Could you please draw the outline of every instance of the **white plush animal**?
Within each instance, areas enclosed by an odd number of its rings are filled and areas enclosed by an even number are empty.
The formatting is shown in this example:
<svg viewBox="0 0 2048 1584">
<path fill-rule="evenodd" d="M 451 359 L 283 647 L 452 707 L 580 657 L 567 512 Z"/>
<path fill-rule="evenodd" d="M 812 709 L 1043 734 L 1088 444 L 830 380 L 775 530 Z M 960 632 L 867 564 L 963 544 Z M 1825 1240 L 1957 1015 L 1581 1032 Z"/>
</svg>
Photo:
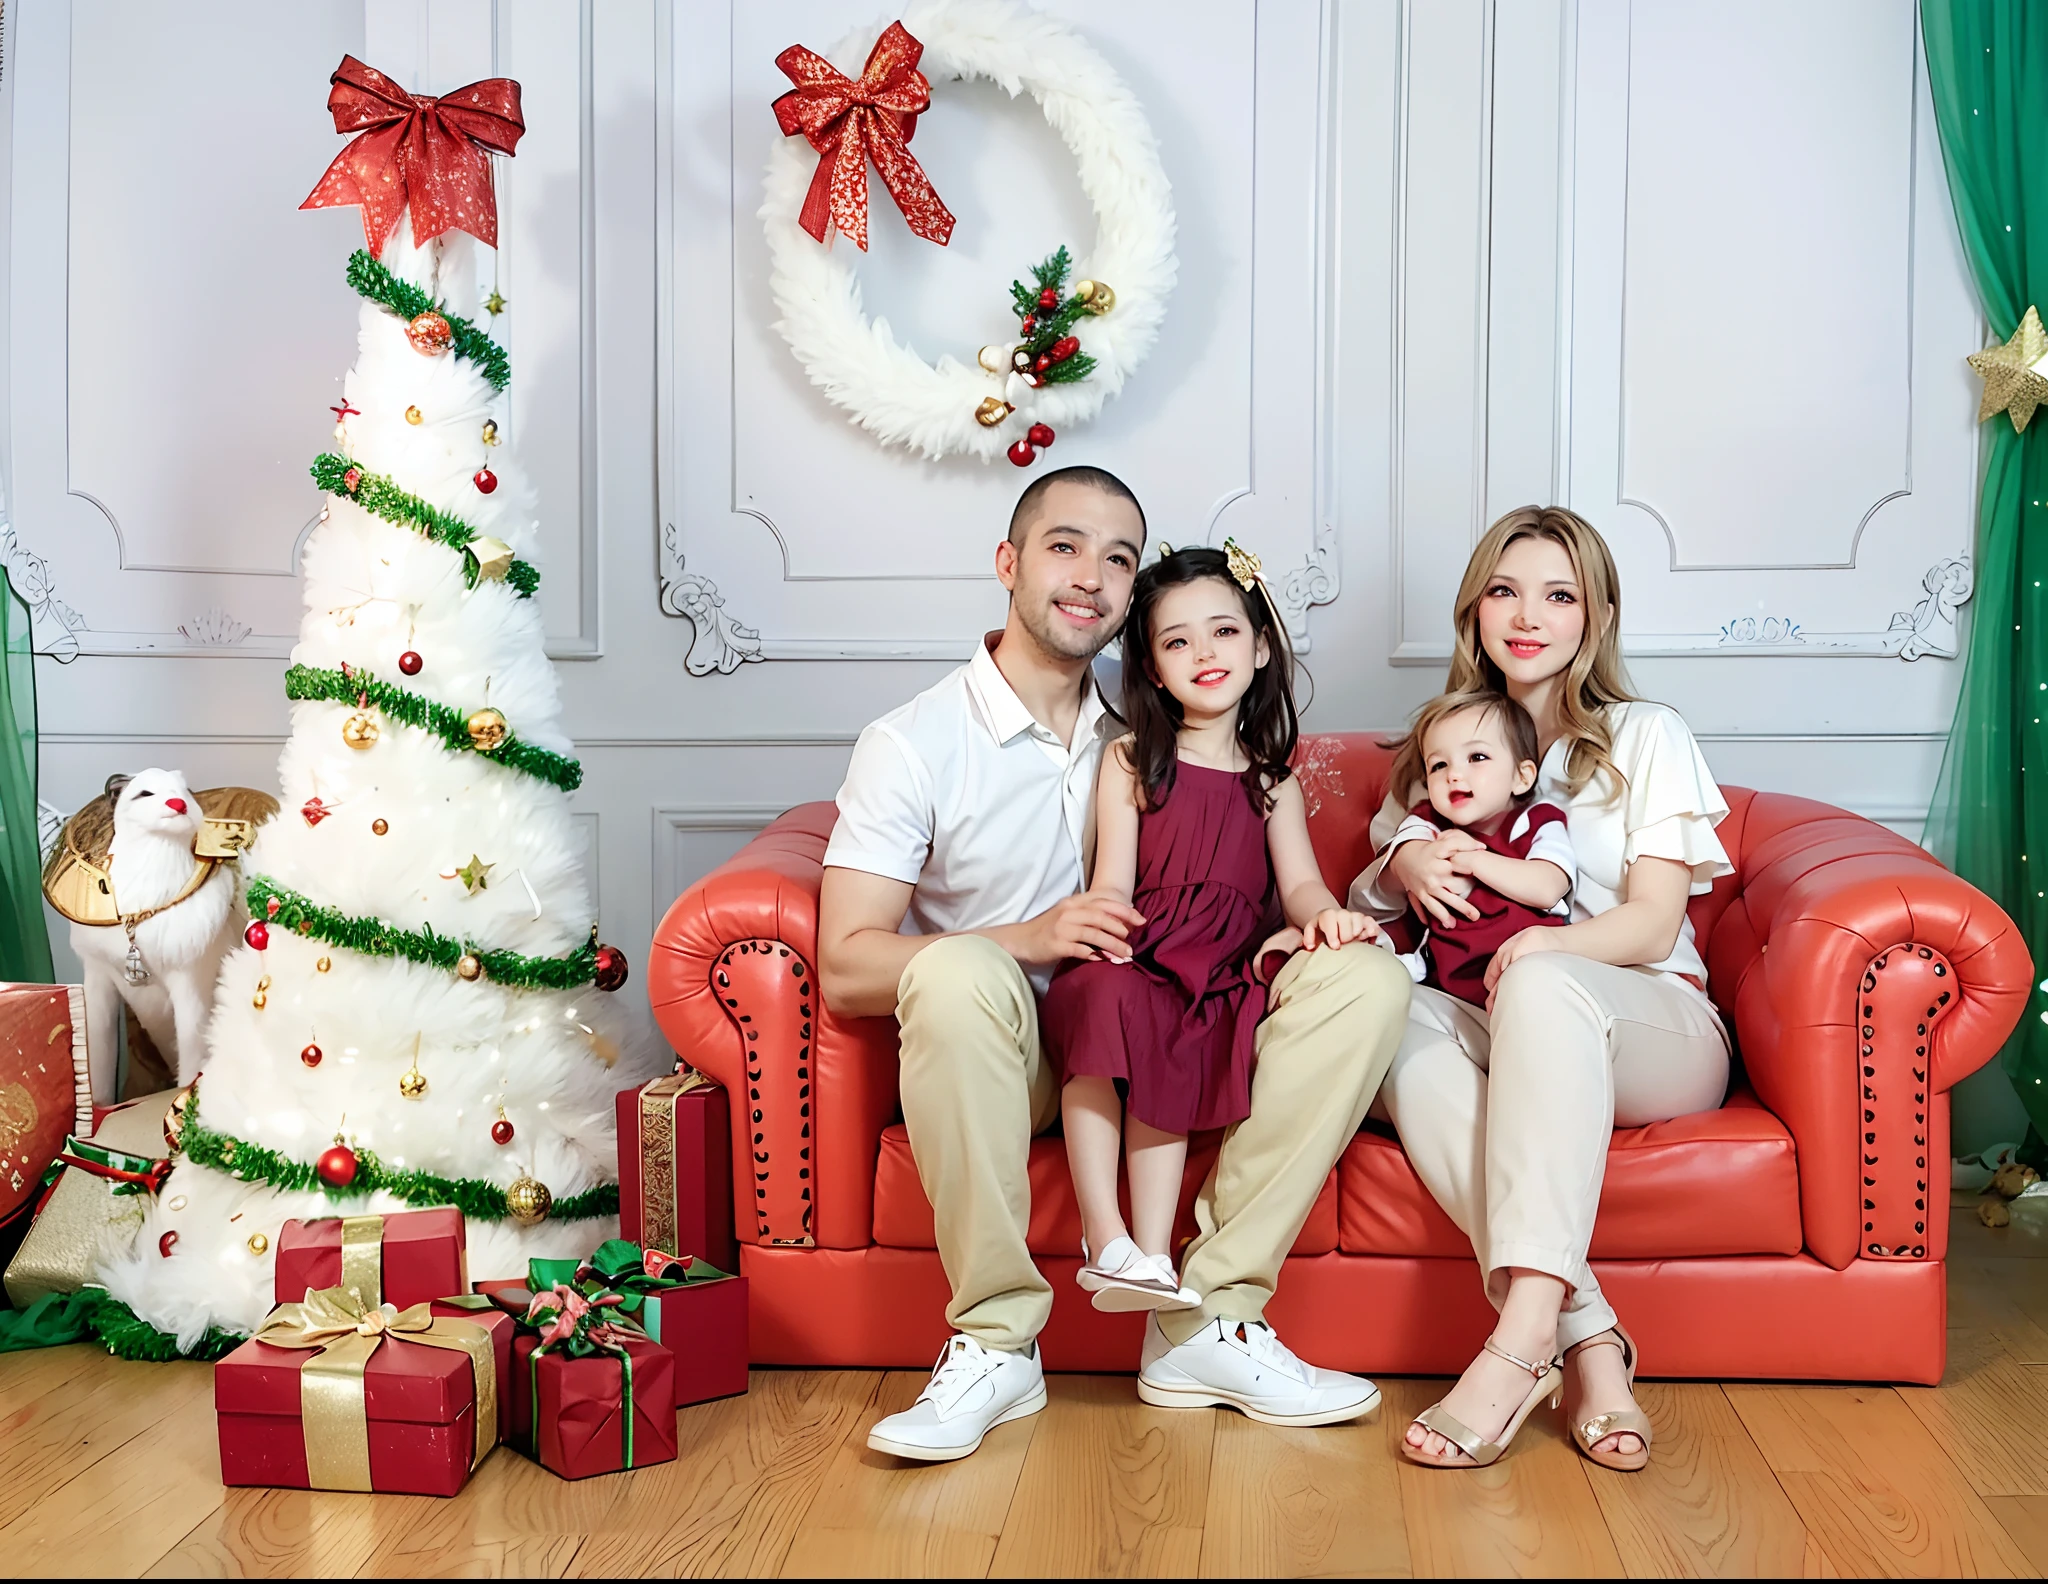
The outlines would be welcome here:
<svg viewBox="0 0 2048 1584">
<path fill-rule="evenodd" d="M 133 776 L 110 777 L 106 790 L 113 803 L 113 839 L 109 865 L 114 898 L 124 920 L 147 914 L 134 924 L 132 938 L 143 978 L 132 978 L 129 930 L 123 925 L 73 924 L 70 940 L 84 965 L 89 1060 L 94 1098 L 104 1104 L 115 1099 L 122 1001 L 132 1009 L 183 1085 L 192 1081 L 206 1050 L 205 1036 L 220 964 L 244 924 L 236 866 L 217 862 L 196 890 L 179 900 L 201 864 L 194 851 L 204 820 L 199 802 L 180 772 L 151 768 Z"/>
</svg>

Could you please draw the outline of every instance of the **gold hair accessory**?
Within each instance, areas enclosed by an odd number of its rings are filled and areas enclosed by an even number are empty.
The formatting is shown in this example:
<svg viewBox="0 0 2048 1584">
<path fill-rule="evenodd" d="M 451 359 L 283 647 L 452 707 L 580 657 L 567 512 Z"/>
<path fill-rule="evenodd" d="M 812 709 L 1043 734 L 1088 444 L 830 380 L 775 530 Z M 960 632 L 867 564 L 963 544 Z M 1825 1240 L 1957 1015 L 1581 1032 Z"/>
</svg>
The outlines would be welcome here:
<svg viewBox="0 0 2048 1584">
<path fill-rule="evenodd" d="M 1276 628 L 1284 630 L 1285 624 L 1269 587 L 1262 575 L 1262 563 L 1257 555 L 1244 549 L 1232 538 L 1227 537 L 1223 546 L 1228 572 L 1245 592 L 1249 593 L 1256 584 L 1266 603 Z"/>
</svg>

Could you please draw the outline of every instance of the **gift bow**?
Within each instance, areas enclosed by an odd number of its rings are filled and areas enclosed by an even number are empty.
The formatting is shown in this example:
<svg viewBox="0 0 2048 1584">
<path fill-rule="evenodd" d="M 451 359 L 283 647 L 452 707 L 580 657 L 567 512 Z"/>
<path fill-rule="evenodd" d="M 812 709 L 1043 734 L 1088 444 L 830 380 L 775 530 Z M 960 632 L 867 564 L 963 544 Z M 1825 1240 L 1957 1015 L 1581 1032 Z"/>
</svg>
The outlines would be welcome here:
<svg viewBox="0 0 2048 1584">
<path fill-rule="evenodd" d="M 302 1426 L 311 1489 L 366 1491 L 372 1490 L 364 1370 L 385 1340 L 451 1349 L 469 1355 L 475 1396 L 473 1468 L 496 1443 L 498 1419 L 496 1367 L 489 1330 L 470 1321 L 433 1317 L 427 1303 L 401 1310 L 390 1304 L 366 1304 L 351 1290 L 339 1287 L 310 1291 L 304 1301 L 276 1306 L 253 1339 L 277 1347 L 316 1351 L 300 1371 Z"/>
<path fill-rule="evenodd" d="M 725 1279 L 729 1275 L 696 1256 L 677 1256 L 624 1239 L 603 1241 L 587 1260 L 530 1259 L 528 1286 L 538 1295 L 548 1288 L 574 1291 L 586 1299 L 614 1303 L 622 1315 L 634 1321 L 653 1341 L 662 1342 L 660 1307 L 647 1302 L 652 1296 L 696 1282 Z"/>
<path fill-rule="evenodd" d="M 58 1163 L 105 1179 L 111 1184 L 110 1193 L 115 1196 L 159 1193 L 173 1166 L 169 1158 L 155 1159 L 122 1151 L 71 1135 L 57 1158 Z"/>
<path fill-rule="evenodd" d="M 300 208 L 360 205 L 369 252 L 377 256 L 409 204 L 418 247 L 454 228 L 465 231 L 494 248 L 497 243 L 497 214 L 488 151 L 512 156 L 524 131 L 518 82 L 504 77 L 481 80 L 437 97 L 408 94 L 387 76 L 346 54 L 332 77 L 328 105 L 338 133 L 360 132 L 338 155 Z"/>
<path fill-rule="evenodd" d="M 545 1291 L 536 1291 L 527 1308 L 526 1321 L 540 1327 L 540 1344 L 529 1356 L 533 1410 L 531 1451 L 538 1457 L 540 1428 L 540 1358 L 554 1351 L 571 1358 L 590 1358 L 602 1353 L 617 1357 L 621 1373 L 620 1407 L 623 1469 L 635 1467 L 633 1359 L 625 1343 L 634 1336 L 648 1341 L 646 1333 L 628 1319 L 603 1320 L 603 1311 L 621 1306 L 621 1296 L 610 1292 L 588 1296 L 563 1283 Z"/>
<path fill-rule="evenodd" d="M 956 222 L 908 147 L 917 117 L 930 106 L 930 82 L 917 68 L 923 45 L 896 20 L 879 37 L 858 80 L 848 78 L 820 56 L 798 44 L 777 55 L 775 65 L 797 85 L 773 101 L 774 114 L 785 137 L 801 132 L 821 156 L 798 219 L 802 229 L 822 243 L 828 218 L 864 252 L 867 246 L 868 192 L 865 166 L 871 157 L 913 232 L 944 247 Z"/>
</svg>

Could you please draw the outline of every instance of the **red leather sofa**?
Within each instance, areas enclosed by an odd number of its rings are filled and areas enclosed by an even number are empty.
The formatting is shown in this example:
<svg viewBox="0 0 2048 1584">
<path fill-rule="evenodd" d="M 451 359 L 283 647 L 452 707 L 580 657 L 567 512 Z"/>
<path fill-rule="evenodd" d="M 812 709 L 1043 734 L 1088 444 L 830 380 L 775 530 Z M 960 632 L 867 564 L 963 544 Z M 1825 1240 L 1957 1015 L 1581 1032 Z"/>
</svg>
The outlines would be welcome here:
<svg viewBox="0 0 2048 1584">
<path fill-rule="evenodd" d="M 1739 1074 L 1721 1110 L 1615 1133 L 1591 1254 L 1604 1286 L 1640 1343 L 1650 1375 L 1936 1382 L 1944 1369 L 1949 1087 L 1993 1056 L 2021 1013 L 2032 983 L 2030 956 L 2005 913 L 1910 842 L 1869 821 L 1815 801 L 1730 787 L 1721 838 L 1737 869 L 1690 908 L 1715 995 L 1738 1036 Z M 819 802 L 792 809 L 675 902 L 655 933 L 648 974 L 653 1010 L 676 1050 L 731 1091 L 737 1232 L 752 1293 L 753 1359 L 757 1363 L 925 1368 L 944 1338 L 946 1290 L 926 1201 L 898 1115 L 895 1022 L 836 1017 L 819 995 L 815 944 L 821 860 L 836 809 Z M 1469 1246 L 1419 1183 L 1394 1137 L 1367 1124 L 1337 1164 L 1294 1245 L 1268 1316 L 1298 1353 L 1329 1366 L 1388 1373 L 1450 1373 L 1464 1367 L 1491 1325 Z M 1094 1311 L 1074 1283 L 1080 1228 L 1057 1136 L 1032 1142 L 1030 1245 L 1056 1294 L 1043 1355 L 1055 1370 L 1134 1370 L 1142 1319 Z M 1366 828 L 1382 797 L 1389 756 L 1368 733 L 1308 738 L 1301 754 L 1312 836 L 1325 877 L 1339 896 L 1370 855 Z M 1182 1219 L 1214 1155 L 1213 1135 L 1191 1148 Z"/>
</svg>

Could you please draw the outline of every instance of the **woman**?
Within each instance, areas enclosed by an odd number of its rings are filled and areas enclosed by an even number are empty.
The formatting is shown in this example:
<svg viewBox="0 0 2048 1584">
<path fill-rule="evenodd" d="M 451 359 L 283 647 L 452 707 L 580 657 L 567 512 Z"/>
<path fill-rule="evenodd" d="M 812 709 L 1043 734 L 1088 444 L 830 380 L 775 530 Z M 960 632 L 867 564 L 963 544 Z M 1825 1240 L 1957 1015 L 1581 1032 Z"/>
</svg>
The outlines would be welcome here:
<svg viewBox="0 0 2048 1584">
<path fill-rule="evenodd" d="M 1446 1397 L 1408 1427 L 1403 1454 L 1428 1466 L 1471 1467 L 1493 1462 L 1537 1403 L 1562 1389 L 1575 1440 L 1594 1462 L 1631 1470 L 1647 1463 L 1651 1427 L 1632 1399 L 1637 1354 L 1586 1263 L 1611 1131 L 1718 1107 L 1728 1084 L 1729 1046 L 1686 915 L 1687 901 L 1732 869 L 1713 829 L 1728 810 L 1690 732 L 1676 712 L 1631 694 L 1620 657 L 1618 582 L 1609 549 L 1591 526 L 1568 510 L 1527 506 L 1498 520 L 1475 548 L 1456 600 L 1456 646 L 1446 689 L 1496 688 L 1523 704 L 1538 727 L 1541 797 L 1565 809 L 1578 864 L 1568 926 L 1524 930 L 1495 953 L 1485 1011 L 1421 986 L 1381 1098 L 1420 1177 L 1473 1243 L 1498 1320 L 1492 1336 Z M 1458 857 L 1474 840 L 1455 830 L 1385 850 L 1353 887 L 1352 905 L 1386 918 L 1410 907 L 1434 929 L 1474 916 Z M 1404 743 L 1372 835 L 1382 845 L 1422 792 L 1418 747 Z"/>
</svg>

